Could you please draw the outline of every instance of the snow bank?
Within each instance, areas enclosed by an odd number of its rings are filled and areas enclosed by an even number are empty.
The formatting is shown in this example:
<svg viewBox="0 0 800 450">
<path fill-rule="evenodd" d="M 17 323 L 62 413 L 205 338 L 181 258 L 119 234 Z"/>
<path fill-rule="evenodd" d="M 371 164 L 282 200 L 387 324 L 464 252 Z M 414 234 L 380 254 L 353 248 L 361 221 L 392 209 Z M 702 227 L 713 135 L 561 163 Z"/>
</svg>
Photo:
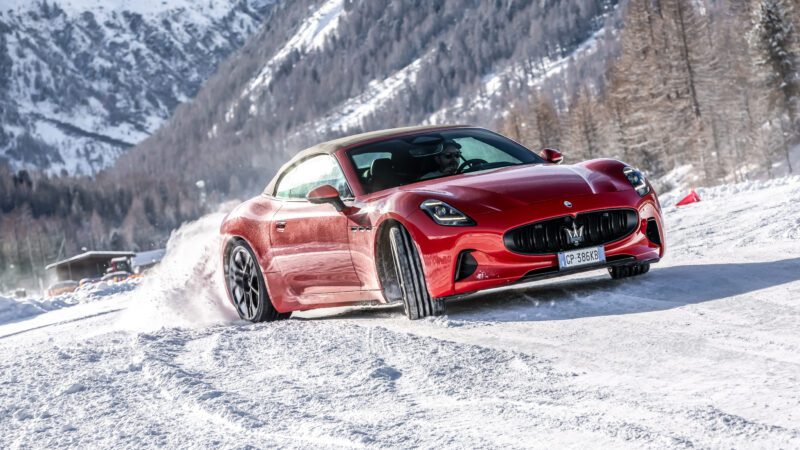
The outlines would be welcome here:
<svg viewBox="0 0 800 450">
<path fill-rule="evenodd" d="M 713 252 L 724 259 L 720 252 L 737 252 L 741 249 L 750 248 L 773 249 L 767 253 L 790 256 L 792 252 L 788 250 L 800 240 L 800 177 L 793 176 L 768 180 L 754 181 L 696 189 L 701 201 L 677 208 L 674 203 L 687 193 L 672 192 L 661 197 L 666 225 L 668 252 L 669 256 L 706 255 Z"/>
<path fill-rule="evenodd" d="M 219 254 L 221 243 L 219 228 L 225 214 L 215 213 L 184 225 L 172 234 L 167 245 L 165 257 L 157 267 L 147 275 L 139 288 L 132 295 L 136 298 L 121 319 L 121 327 L 128 329 L 145 331 L 171 327 L 202 327 L 222 323 L 229 323 L 239 318 L 229 304 L 223 285 L 221 263 Z"/>
<path fill-rule="evenodd" d="M 33 316 L 46 311 L 31 301 L 20 301 L 0 296 L 0 324 Z"/>
<path fill-rule="evenodd" d="M 695 189 L 702 200 L 714 200 L 729 197 L 734 197 L 738 194 L 749 193 L 783 187 L 792 192 L 800 191 L 800 176 L 795 175 L 771 179 L 753 180 L 732 184 L 726 184 L 709 187 L 699 187 Z M 675 188 L 667 192 L 659 193 L 659 198 L 663 206 L 668 207 L 672 206 L 691 191 L 691 184 L 684 181 L 689 177 L 684 177 L 681 182 L 677 183 Z M 692 166 L 684 166 L 675 170 L 679 171 Z M 671 176 L 679 177 L 671 171 Z"/>
<path fill-rule="evenodd" d="M 64 294 L 51 298 L 17 300 L 0 296 L 0 324 L 29 318 L 47 312 L 107 298 L 114 295 L 132 291 L 138 284 L 140 280 L 135 279 L 117 283 L 99 283 L 83 287 L 71 293 Z"/>
<path fill-rule="evenodd" d="M 663 195 L 675 191 L 677 196 L 684 192 L 688 193 L 693 188 L 701 184 L 699 175 L 696 172 L 691 164 L 687 164 L 675 168 L 663 175 L 658 177 L 653 177 L 647 174 L 649 180 L 658 192 Z"/>
</svg>

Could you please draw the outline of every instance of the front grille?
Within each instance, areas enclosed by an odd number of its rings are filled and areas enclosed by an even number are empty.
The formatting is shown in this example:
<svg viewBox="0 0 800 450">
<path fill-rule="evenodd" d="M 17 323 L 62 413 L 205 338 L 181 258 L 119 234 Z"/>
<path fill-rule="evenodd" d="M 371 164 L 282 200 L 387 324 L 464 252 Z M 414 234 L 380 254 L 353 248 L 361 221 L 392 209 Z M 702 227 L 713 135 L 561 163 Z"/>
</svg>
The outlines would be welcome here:
<svg viewBox="0 0 800 450">
<path fill-rule="evenodd" d="M 537 222 L 519 227 L 511 230 L 504 235 L 504 242 L 507 248 L 515 253 L 534 254 L 547 254 L 579 248 L 606 244 L 623 238 L 633 232 L 638 223 L 638 217 L 635 210 L 627 209 L 615 209 L 581 213 L 576 216 L 564 216 Z"/>
</svg>

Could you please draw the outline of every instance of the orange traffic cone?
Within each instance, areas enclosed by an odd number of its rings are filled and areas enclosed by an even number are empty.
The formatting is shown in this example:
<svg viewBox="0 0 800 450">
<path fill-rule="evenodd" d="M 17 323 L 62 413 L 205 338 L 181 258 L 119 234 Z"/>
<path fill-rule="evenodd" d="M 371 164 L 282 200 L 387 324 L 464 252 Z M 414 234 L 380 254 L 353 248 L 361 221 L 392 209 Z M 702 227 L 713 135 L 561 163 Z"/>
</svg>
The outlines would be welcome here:
<svg viewBox="0 0 800 450">
<path fill-rule="evenodd" d="M 696 193 L 694 189 L 692 189 L 690 193 L 676 204 L 676 206 L 680 206 L 687 205 L 693 203 L 698 202 L 701 200 L 697 193 Z"/>
</svg>

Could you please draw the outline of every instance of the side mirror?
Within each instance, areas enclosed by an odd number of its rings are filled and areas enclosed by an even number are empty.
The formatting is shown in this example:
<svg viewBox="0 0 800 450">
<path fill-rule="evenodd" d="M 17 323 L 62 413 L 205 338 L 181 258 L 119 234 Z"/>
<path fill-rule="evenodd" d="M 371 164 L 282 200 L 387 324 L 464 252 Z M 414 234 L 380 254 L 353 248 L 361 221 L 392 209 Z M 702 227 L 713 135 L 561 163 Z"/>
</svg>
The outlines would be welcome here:
<svg viewBox="0 0 800 450">
<path fill-rule="evenodd" d="M 328 203 L 332 204 L 337 211 L 341 212 L 345 207 L 337 189 L 330 185 L 323 185 L 312 190 L 307 194 L 306 199 L 313 204 L 321 204 Z"/>
<path fill-rule="evenodd" d="M 555 164 L 559 164 L 563 162 L 563 155 L 559 150 L 550 148 L 544 148 L 539 154 L 542 158 L 551 163 Z"/>
</svg>

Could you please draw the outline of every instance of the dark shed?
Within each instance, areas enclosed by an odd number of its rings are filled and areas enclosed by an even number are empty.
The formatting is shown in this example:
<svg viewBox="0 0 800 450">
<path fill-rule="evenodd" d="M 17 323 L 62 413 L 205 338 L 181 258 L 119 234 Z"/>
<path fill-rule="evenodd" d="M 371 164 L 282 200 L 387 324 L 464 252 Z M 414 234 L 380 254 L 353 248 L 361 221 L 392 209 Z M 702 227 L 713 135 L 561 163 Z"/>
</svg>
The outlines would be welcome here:
<svg viewBox="0 0 800 450">
<path fill-rule="evenodd" d="M 55 263 L 46 266 L 46 270 L 55 269 L 58 280 L 73 280 L 78 281 L 83 278 L 96 278 L 104 275 L 112 259 L 120 257 L 125 257 L 130 258 L 134 256 L 135 252 L 113 251 L 89 251 Z"/>
</svg>

